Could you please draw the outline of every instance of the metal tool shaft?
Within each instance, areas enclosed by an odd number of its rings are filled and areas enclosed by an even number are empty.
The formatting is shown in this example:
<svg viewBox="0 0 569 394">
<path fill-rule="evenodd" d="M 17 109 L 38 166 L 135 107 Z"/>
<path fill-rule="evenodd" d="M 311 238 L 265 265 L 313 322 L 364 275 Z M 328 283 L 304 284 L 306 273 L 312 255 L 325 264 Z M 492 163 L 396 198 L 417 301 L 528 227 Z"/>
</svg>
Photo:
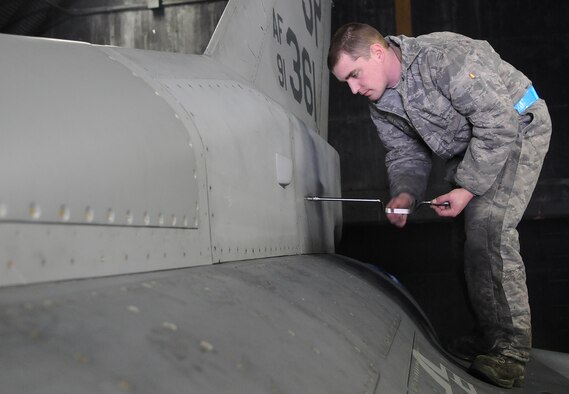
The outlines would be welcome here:
<svg viewBox="0 0 569 394">
<path fill-rule="evenodd" d="M 380 199 L 349 198 L 329 197 L 308 196 L 310 197 L 305 197 L 305 200 L 310 201 L 327 201 L 344 202 L 367 203 L 379 203 L 383 208 L 384 204 Z M 435 203 L 431 200 L 416 202 L 415 208 L 384 208 L 385 213 L 390 214 L 402 214 L 407 215 L 411 213 L 416 209 L 424 205 L 435 206 L 439 206 L 450 207 L 450 202 L 446 201 L 439 203 Z"/>
<path fill-rule="evenodd" d="M 330 197 L 326 197 L 308 196 L 310 197 L 305 197 L 305 200 L 310 201 L 330 201 L 349 202 L 370 203 L 376 203 L 383 204 L 383 202 L 379 199 L 373 199 L 351 198 L 342 198 Z"/>
</svg>

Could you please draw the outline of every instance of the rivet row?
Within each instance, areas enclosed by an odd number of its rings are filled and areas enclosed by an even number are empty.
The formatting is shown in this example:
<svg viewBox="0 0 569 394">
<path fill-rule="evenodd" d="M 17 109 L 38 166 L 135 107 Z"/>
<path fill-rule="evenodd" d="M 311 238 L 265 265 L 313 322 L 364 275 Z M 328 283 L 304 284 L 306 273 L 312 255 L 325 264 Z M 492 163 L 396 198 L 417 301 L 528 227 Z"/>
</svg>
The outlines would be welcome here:
<svg viewBox="0 0 569 394">
<path fill-rule="evenodd" d="M 188 228 L 190 221 L 186 215 L 182 216 L 180 221 L 177 215 L 173 214 L 169 216 L 159 212 L 157 219 L 157 226 L 168 226 L 175 227 L 180 225 Z M 29 218 L 35 221 L 39 221 L 45 214 L 39 204 L 34 202 L 29 204 L 28 211 Z M 58 216 L 62 222 L 69 222 L 72 216 L 71 209 L 64 204 L 59 207 Z M 84 223 L 94 223 L 96 218 L 95 210 L 90 206 L 86 206 L 82 214 Z M 117 214 L 112 208 L 107 210 L 106 215 L 106 221 L 108 224 L 121 224 L 120 221 L 117 223 Z M 127 210 L 124 215 L 124 224 L 131 225 L 135 224 L 135 215 L 131 210 Z M 0 219 L 4 219 L 8 217 L 9 211 L 8 207 L 5 203 L 0 203 Z M 147 212 L 143 212 L 142 221 L 145 226 L 152 225 L 151 215 Z M 196 227 L 198 223 L 197 217 L 193 217 L 193 223 Z M 196 210 L 199 211 L 199 206 L 196 204 Z"/>
</svg>

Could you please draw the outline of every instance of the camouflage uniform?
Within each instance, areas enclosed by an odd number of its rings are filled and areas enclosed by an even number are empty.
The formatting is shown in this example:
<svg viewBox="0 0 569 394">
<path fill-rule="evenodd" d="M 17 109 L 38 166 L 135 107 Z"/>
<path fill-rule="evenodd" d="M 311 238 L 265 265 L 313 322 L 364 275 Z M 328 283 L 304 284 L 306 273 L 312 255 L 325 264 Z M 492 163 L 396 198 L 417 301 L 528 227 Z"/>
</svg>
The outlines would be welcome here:
<svg viewBox="0 0 569 394">
<path fill-rule="evenodd" d="M 531 324 L 524 265 L 520 255 L 516 228 L 526 208 L 538 178 L 551 135 L 551 122 L 545 102 L 540 99 L 520 115 L 513 107 L 524 95 L 531 83 L 529 79 L 505 61 L 485 42 L 446 32 L 410 38 L 403 36 L 386 38 L 401 56 L 402 74 L 397 87 L 387 90 L 378 101 L 371 103 L 370 112 L 386 151 L 386 161 L 392 196 L 405 192 L 422 200 L 431 168 L 431 152 L 447 161 L 452 183 L 471 191 L 475 196 L 465 209 L 465 272 L 471 300 L 481 327 L 497 352 L 524 362 L 528 360 L 531 343 Z"/>
</svg>

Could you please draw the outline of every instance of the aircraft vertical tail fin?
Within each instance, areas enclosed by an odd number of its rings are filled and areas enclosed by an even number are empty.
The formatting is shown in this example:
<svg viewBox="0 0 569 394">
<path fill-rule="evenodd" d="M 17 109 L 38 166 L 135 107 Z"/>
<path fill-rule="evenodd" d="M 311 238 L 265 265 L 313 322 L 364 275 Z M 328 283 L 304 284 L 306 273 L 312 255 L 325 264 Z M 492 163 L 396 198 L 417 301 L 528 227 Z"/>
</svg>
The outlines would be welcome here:
<svg viewBox="0 0 569 394">
<path fill-rule="evenodd" d="M 331 0 L 296 0 L 292 6 L 289 2 L 273 0 L 230 0 L 204 54 L 213 58 L 232 69 L 257 89 L 286 108 L 323 137 L 327 138 L 328 98 L 328 85 L 329 77 L 326 62 L 330 34 Z"/>
</svg>

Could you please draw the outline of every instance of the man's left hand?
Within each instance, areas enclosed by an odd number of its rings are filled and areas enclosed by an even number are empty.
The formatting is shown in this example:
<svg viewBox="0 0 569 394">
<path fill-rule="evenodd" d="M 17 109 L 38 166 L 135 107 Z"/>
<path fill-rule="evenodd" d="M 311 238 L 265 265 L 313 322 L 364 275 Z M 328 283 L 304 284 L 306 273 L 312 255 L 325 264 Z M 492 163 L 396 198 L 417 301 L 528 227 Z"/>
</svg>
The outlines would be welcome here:
<svg viewBox="0 0 569 394">
<path fill-rule="evenodd" d="M 446 194 L 440 196 L 431 201 L 434 203 L 439 203 L 449 202 L 451 206 L 438 206 L 432 205 L 432 207 L 436 212 L 439 216 L 448 217 L 455 217 L 459 215 L 467 205 L 474 196 L 475 195 L 463 188 L 457 188 Z"/>
</svg>

